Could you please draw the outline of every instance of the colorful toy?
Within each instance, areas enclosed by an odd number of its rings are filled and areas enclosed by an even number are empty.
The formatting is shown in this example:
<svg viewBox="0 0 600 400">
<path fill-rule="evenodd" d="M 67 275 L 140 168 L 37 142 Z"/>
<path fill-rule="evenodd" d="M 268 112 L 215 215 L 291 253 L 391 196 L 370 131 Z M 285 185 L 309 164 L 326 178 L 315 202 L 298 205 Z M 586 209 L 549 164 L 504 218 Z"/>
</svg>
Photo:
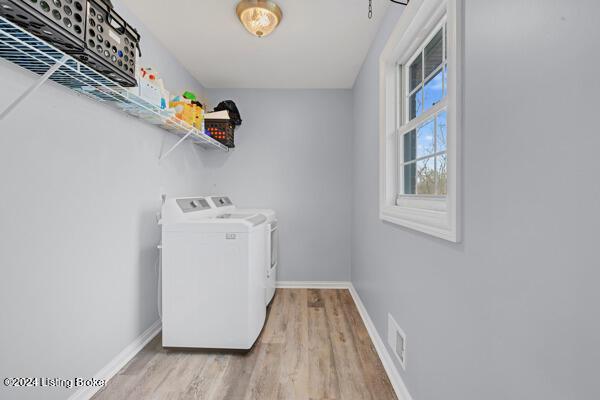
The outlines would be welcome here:
<svg viewBox="0 0 600 400">
<path fill-rule="evenodd" d="M 186 90 L 183 94 L 183 97 L 189 100 L 193 101 L 197 101 L 197 97 L 194 93 L 187 91 Z"/>
<path fill-rule="evenodd" d="M 186 91 L 183 95 L 174 97 L 168 105 L 176 111 L 175 117 L 200 130 L 204 131 L 203 121 L 204 123 L 204 110 L 201 103 L 198 102 L 194 93 Z"/>
</svg>

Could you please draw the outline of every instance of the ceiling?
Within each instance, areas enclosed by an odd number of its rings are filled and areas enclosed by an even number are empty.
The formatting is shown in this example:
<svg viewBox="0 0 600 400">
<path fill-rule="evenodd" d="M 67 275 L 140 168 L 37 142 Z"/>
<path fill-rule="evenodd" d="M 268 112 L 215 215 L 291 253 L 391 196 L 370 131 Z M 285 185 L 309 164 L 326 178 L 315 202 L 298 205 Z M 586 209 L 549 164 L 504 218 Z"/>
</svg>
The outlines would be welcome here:
<svg viewBox="0 0 600 400">
<path fill-rule="evenodd" d="M 165 0 L 123 0 L 130 10 L 173 54 L 200 83 L 208 88 L 351 88 L 390 2 L 386 0 L 373 0 L 374 15 L 372 21 L 367 18 L 368 0 L 276 0 L 283 12 L 283 19 L 274 33 L 267 37 L 259 39 L 249 34 L 239 22 L 235 10 L 238 0 L 171 0 L 167 8 Z"/>
</svg>

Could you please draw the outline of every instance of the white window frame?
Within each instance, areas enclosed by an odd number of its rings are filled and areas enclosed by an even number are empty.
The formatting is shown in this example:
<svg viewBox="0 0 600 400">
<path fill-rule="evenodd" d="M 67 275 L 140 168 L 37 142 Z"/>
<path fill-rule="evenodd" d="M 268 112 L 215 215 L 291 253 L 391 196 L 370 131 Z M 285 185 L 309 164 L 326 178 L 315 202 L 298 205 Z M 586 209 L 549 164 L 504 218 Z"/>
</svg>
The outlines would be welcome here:
<svg viewBox="0 0 600 400">
<path fill-rule="evenodd" d="M 399 20 L 388 40 L 380 57 L 379 69 L 380 113 L 379 127 L 380 141 L 380 219 L 406 227 L 453 242 L 460 242 L 460 196 L 461 158 L 460 149 L 462 126 L 462 52 L 463 0 L 411 0 Z M 447 40 L 446 47 L 448 54 L 447 96 L 441 103 L 424 112 L 432 114 L 445 107 L 447 114 L 447 196 L 438 196 L 399 195 L 401 191 L 400 163 L 401 157 L 399 141 L 400 107 L 404 107 L 403 92 L 400 88 L 400 65 L 408 67 L 410 61 L 435 33 L 444 19 L 447 25 Z"/>
<path fill-rule="evenodd" d="M 404 159 L 404 135 L 428 123 L 433 120 L 435 128 L 434 135 L 434 143 L 437 142 L 437 115 L 447 110 L 447 95 L 443 95 L 441 100 L 426 110 L 422 110 L 420 114 L 411 119 L 408 117 L 410 112 L 410 104 L 408 99 L 412 93 L 421 92 L 424 99 L 426 79 L 430 79 L 438 73 L 444 74 L 444 69 L 447 64 L 445 50 L 442 55 L 442 62 L 426 77 L 424 73 L 426 63 L 422 57 L 422 82 L 411 92 L 407 87 L 410 77 L 410 67 L 417 58 L 422 56 L 426 47 L 440 30 L 445 34 L 446 17 L 445 14 L 412 56 L 405 63 L 397 63 L 398 75 L 396 81 L 397 93 L 397 112 L 396 127 L 398 152 L 397 169 L 397 190 L 396 205 L 410 205 L 415 199 L 419 199 L 429 208 L 438 209 L 445 206 L 445 196 L 433 195 L 404 194 L 404 180 L 403 167 L 410 162 L 418 166 L 418 161 L 427 158 L 434 158 L 447 151 L 436 152 L 423 157 L 417 157 L 407 163 Z M 444 93 L 446 83 L 443 79 L 442 93 Z M 444 51 L 446 38 L 442 36 Z"/>
</svg>

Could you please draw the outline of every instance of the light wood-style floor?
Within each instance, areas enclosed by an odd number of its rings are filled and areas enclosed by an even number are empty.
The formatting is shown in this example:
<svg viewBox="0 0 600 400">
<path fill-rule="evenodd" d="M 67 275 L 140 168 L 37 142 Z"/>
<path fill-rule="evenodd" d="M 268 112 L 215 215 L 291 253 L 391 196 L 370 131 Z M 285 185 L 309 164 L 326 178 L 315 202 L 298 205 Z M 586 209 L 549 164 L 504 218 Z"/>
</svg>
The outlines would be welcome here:
<svg viewBox="0 0 600 400">
<path fill-rule="evenodd" d="M 265 328 L 251 351 L 247 353 L 167 350 L 162 348 L 160 335 L 152 341 L 113 378 L 93 399 L 97 400 L 144 399 L 268 400 L 273 399 L 331 400 L 335 399 L 354 400 L 378 400 L 397 399 L 356 307 L 348 290 L 278 289 L 269 311 Z"/>
</svg>

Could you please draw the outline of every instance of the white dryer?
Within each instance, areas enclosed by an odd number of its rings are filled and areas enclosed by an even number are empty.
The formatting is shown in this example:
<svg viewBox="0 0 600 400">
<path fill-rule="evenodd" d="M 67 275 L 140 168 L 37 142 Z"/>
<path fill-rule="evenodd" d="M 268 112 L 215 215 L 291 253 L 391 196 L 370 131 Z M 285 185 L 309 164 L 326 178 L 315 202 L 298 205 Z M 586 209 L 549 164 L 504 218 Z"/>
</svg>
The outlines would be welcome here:
<svg viewBox="0 0 600 400">
<path fill-rule="evenodd" d="M 229 213 L 233 212 L 247 214 L 261 214 L 266 217 L 268 226 L 267 233 L 268 234 L 266 251 L 267 255 L 266 267 L 266 279 L 265 283 L 266 289 L 266 298 L 265 300 L 267 305 L 271 302 L 274 296 L 276 287 L 279 247 L 279 237 L 278 222 L 275 211 L 271 209 L 249 209 L 239 208 L 233 204 L 230 198 L 226 196 L 211 196 L 208 199 L 213 207 L 223 213 Z"/>
<path fill-rule="evenodd" d="M 266 318 L 264 272 L 267 231 L 266 218 L 263 214 L 237 213 L 220 213 L 203 197 L 188 198 L 170 198 L 165 201 L 162 212 L 162 297 L 163 347 L 219 348 L 224 349 L 250 349 L 261 332 Z"/>
</svg>

